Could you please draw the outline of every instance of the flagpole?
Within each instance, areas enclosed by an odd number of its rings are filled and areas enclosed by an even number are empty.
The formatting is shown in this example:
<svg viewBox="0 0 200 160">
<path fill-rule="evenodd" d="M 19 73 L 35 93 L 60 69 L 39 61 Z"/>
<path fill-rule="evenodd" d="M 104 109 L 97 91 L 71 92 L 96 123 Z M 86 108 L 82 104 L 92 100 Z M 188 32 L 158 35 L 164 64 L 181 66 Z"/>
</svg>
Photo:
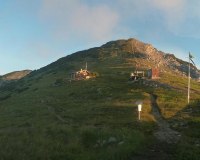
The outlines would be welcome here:
<svg viewBox="0 0 200 160">
<path fill-rule="evenodd" d="M 190 92 L 190 54 L 189 57 L 189 64 L 188 77 L 188 103 L 189 105 Z"/>
</svg>

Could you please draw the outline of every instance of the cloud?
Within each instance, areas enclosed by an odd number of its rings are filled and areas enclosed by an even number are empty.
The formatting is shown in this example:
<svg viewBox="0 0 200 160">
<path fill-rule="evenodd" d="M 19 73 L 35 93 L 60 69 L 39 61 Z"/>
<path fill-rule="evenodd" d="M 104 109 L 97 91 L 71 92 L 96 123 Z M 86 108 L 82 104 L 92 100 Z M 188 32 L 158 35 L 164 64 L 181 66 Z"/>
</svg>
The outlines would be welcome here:
<svg viewBox="0 0 200 160">
<path fill-rule="evenodd" d="M 89 35 L 94 37 L 96 39 L 101 39 L 105 37 L 110 34 L 117 24 L 118 16 L 117 14 L 112 12 L 108 7 L 103 5 L 104 6 L 93 7 L 95 8 L 89 8 L 88 6 L 84 6 L 82 7 L 72 15 L 70 23 L 72 24 L 73 28 L 74 28 L 78 31 L 89 34 Z"/>
<path fill-rule="evenodd" d="M 179 24 L 184 21 L 185 17 L 186 17 L 187 7 L 187 0 L 166 0 L 168 1 L 160 0 L 150 0 L 152 1 L 146 0 L 137 0 L 133 1 L 129 0 L 125 1 L 121 0 L 118 0 L 118 2 L 123 9 L 120 10 L 125 10 L 126 13 L 123 15 L 127 14 L 133 17 L 137 17 L 140 18 L 140 21 L 149 21 L 150 18 L 153 21 L 157 21 L 156 18 L 158 17 L 162 17 L 163 21 L 160 21 L 160 18 L 159 20 L 161 24 L 163 22 L 168 28 L 169 29 L 175 32 L 175 31 L 179 29 Z"/>
<path fill-rule="evenodd" d="M 151 3 L 151 4 L 157 8 L 167 10 L 176 9 L 180 9 L 185 4 L 185 0 L 175 0 L 177 1 L 172 0 L 164 1 L 156 0 L 152 0 Z"/>
<path fill-rule="evenodd" d="M 187 37 L 200 38 L 200 32 L 199 28 L 200 22 L 200 9 L 199 11 L 200 2 L 198 1 L 192 1 L 192 3 L 188 0 L 178 0 L 174 1 L 174 0 L 163 1 L 157 0 L 153 0 L 152 6 L 156 8 L 157 9 L 159 9 L 162 14 L 169 31 L 170 31 L 176 35 L 182 37 Z"/>
<path fill-rule="evenodd" d="M 103 4 L 96 6 L 90 6 L 86 4 L 82 3 L 78 0 L 43 0 L 42 7 L 40 11 L 40 18 L 43 24 L 48 25 L 52 32 L 54 37 L 59 40 L 64 39 L 69 39 L 70 37 L 77 38 L 83 38 L 87 41 L 100 40 L 111 35 L 113 29 L 117 26 L 119 18 L 117 13 L 111 10 L 107 5 Z"/>
<path fill-rule="evenodd" d="M 153 0 L 152 2 L 152 6 L 158 9 L 162 12 L 165 19 L 167 23 L 166 23 L 171 30 L 171 28 L 173 29 L 184 20 L 185 16 L 186 6 L 186 1 L 184 0 L 166 0 L 168 1 Z"/>
</svg>

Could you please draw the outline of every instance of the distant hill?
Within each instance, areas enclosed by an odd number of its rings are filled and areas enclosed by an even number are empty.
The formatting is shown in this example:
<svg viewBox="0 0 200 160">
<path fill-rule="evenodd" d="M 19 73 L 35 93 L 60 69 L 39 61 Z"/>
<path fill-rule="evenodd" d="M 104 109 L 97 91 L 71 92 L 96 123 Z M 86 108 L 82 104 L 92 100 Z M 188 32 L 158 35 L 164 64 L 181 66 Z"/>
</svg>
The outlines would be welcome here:
<svg viewBox="0 0 200 160">
<path fill-rule="evenodd" d="M 15 71 L 4 75 L 0 77 L 2 80 L 14 80 L 23 78 L 25 76 L 31 72 L 33 71 L 29 70 L 24 70 L 22 71 Z"/>
<path fill-rule="evenodd" d="M 9 73 L 8 73 L 4 75 L 0 76 L 0 86 L 4 86 L 9 84 L 10 83 L 15 82 L 13 81 L 17 81 L 26 76 L 32 72 L 31 70 L 25 70 L 21 71 L 16 71 Z"/>
</svg>

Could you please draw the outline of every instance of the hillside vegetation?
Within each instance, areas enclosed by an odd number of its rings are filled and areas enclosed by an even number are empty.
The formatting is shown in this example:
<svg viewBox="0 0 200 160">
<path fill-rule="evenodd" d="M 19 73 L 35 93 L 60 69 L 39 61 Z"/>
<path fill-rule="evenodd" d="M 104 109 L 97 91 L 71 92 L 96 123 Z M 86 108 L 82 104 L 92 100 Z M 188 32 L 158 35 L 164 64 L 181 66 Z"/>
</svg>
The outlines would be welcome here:
<svg viewBox="0 0 200 160">
<path fill-rule="evenodd" d="M 187 105 L 187 82 L 186 71 L 178 69 L 186 63 L 177 59 L 172 55 L 158 51 L 150 45 L 140 42 L 135 39 L 112 41 L 102 46 L 75 53 L 62 58 L 53 63 L 38 70 L 33 71 L 23 78 L 19 80 L 0 87 L 0 140 L 1 144 L 0 149 L 0 159 L 35 159 L 76 160 L 85 159 L 94 160 L 160 159 L 160 158 L 181 160 L 200 159 L 199 139 L 200 135 L 200 86 L 198 80 L 198 71 L 193 70 L 191 85 L 191 94 L 190 105 Z M 130 73 L 135 71 L 135 63 L 141 64 L 139 70 L 144 70 L 147 78 L 147 70 L 153 67 L 158 66 L 160 70 L 160 80 L 150 80 L 146 79 L 136 82 L 129 82 Z M 163 119 L 176 134 L 166 139 L 160 139 L 156 136 L 159 131 L 158 118 L 152 112 L 152 107 L 156 107 Z M 91 79 L 70 82 L 70 73 L 84 68 L 87 61 L 89 71 L 99 73 L 99 77 Z M 141 116 L 141 120 L 139 123 L 136 101 L 143 101 Z"/>
</svg>

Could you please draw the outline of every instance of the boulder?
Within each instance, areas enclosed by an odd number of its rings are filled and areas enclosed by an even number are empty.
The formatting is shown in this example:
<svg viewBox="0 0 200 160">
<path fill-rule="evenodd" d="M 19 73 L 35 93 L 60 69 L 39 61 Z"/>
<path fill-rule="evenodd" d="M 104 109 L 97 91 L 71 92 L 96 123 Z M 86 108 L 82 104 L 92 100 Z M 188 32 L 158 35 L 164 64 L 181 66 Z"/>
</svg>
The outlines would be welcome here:
<svg viewBox="0 0 200 160">
<path fill-rule="evenodd" d="M 108 143 L 116 142 L 116 138 L 114 137 L 110 137 L 108 141 Z"/>
</svg>

